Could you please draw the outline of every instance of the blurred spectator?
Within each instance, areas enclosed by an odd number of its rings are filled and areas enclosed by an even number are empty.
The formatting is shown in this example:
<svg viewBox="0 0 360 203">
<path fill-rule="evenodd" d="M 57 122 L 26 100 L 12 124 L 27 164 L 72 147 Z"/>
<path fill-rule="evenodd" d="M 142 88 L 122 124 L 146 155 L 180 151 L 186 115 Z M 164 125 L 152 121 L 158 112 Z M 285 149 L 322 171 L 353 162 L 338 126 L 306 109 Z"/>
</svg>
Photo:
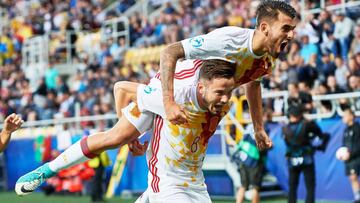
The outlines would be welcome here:
<svg viewBox="0 0 360 203">
<path fill-rule="evenodd" d="M 281 76 L 282 80 L 281 89 L 286 89 L 288 84 L 291 83 L 297 83 L 298 81 L 298 79 L 296 67 L 290 66 L 289 67 L 289 62 L 286 60 L 282 61 L 281 61 L 280 65 L 280 69 L 282 73 Z"/>
<path fill-rule="evenodd" d="M 303 62 L 300 55 L 300 43 L 298 41 L 294 41 L 290 43 L 290 48 L 287 59 L 290 66 L 293 67 L 297 67 L 301 65 L 302 65 Z"/>
<path fill-rule="evenodd" d="M 319 43 L 320 43 L 321 52 L 324 54 L 330 52 L 332 52 L 334 47 L 335 42 L 335 38 L 333 36 L 334 28 L 334 24 L 331 18 L 331 13 L 328 11 L 324 10 L 320 12 L 320 13 L 318 21 L 315 19 L 312 20 L 312 25 L 314 26 L 318 33 L 318 35 L 320 39 Z"/>
<path fill-rule="evenodd" d="M 318 50 L 317 46 L 309 41 L 309 37 L 307 34 L 303 34 L 305 35 L 301 36 L 302 48 L 301 46 L 300 54 L 304 61 L 304 64 L 313 66 L 314 67 L 316 66 L 318 51 Z"/>
<path fill-rule="evenodd" d="M 350 75 L 355 75 L 360 76 L 360 67 L 358 63 L 356 62 L 356 58 L 355 56 L 351 56 L 353 57 L 349 58 L 348 63 L 348 68 L 349 68 L 348 70 Z"/>
<path fill-rule="evenodd" d="M 331 94 L 342 93 L 346 91 L 340 87 L 337 83 L 337 81 L 335 77 L 336 76 L 329 76 L 327 79 L 327 85 L 329 89 L 328 92 L 328 94 Z"/>
<path fill-rule="evenodd" d="M 322 64 L 318 66 L 319 77 L 320 81 L 326 81 L 326 78 L 331 75 L 335 75 L 336 66 L 334 62 L 332 60 L 331 62 L 330 56 L 328 52 L 324 52 L 326 53 L 323 53 L 322 58 L 321 57 Z"/>
<path fill-rule="evenodd" d="M 105 179 L 104 178 L 105 172 L 105 168 L 111 164 L 110 158 L 109 157 L 105 150 L 104 152 L 101 153 L 101 154 L 89 161 L 89 166 L 95 170 L 95 175 L 92 179 L 91 182 L 91 198 L 92 202 L 95 202 L 104 201 L 103 197 L 104 191 L 104 183 Z"/>
<path fill-rule="evenodd" d="M 48 68 L 45 73 L 45 81 L 47 88 L 52 89 L 56 89 L 57 85 L 56 83 L 58 75 L 59 75 L 58 71 L 54 68 L 53 64 L 50 64 Z"/>
<path fill-rule="evenodd" d="M 350 75 L 349 78 L 349 91 L 352 92 L 360 92 L 360 77 L 356 75 Z"/>
<path fill-rule="evenodd" d="M 350 48 L 349 53 L 351 56 L 355 55 L 355 54 L 360 52 L 360 25 L 357 25 L 354 30 L 354 39 L 352 41 Z"/>
<path fill-rule="evenodd" d="M 335 72 L 335 76 L 337 83 L 342 89 L 346 90 L 347 86 L 347 77 L 349 73 L 347 67 L 344 63 L 342 58 L 340 57 L 336 57 L 335 60 L 336 69 Z"/>
<path fill-rule="evenodd" d="M 134 0 L 121 0 L 118 5 L 117 10 L 121 13 L 123 13 L 129 8 L 137 2 Z"/>
<path fill-rule="evenodd" d="M 292 106 L 300 106 L 304 107 L 305 112 L 311 112 L 313 108 L 312 98 L 311 94 L 307 93 L 303 91 L 300 91 L 298 85 L 292 83 L 288 85 L 289 96 L 288 99 L 288 104 L 289 108 Z"/>
<path fill-rule="evenodd" d="M 351 35 L 353 30 L 354 23 L 350 18 L 346 17 L 344 13 L 340 11 L 339 11 L 334 14 L 336 15 L 335 22 L 334 35 L 335 39 L 339 42 L 340 46 L 340 52 L 336 53 L 339 54 L 345 60 L 347 59 L 349 50 L 350 40 Z"/>
</svg>

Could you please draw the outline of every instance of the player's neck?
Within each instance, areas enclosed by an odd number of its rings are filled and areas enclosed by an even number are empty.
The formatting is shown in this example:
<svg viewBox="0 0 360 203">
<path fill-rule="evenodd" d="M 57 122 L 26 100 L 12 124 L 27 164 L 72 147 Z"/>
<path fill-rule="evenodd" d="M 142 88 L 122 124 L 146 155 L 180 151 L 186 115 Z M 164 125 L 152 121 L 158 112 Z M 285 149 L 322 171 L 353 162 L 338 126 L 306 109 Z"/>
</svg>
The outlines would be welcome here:
<svg viewBox="0 0 360 203">
<path fill-rule="evenodd" d="M 259 56 L 261 56 L 265 54 L 268 50 L 268 49 L 266 45 L 266 40 L 264 35 L 257 29 L 255 29 L 253 38 L 252 39 L 252 49 L 253 53 Z"/>
</svg>

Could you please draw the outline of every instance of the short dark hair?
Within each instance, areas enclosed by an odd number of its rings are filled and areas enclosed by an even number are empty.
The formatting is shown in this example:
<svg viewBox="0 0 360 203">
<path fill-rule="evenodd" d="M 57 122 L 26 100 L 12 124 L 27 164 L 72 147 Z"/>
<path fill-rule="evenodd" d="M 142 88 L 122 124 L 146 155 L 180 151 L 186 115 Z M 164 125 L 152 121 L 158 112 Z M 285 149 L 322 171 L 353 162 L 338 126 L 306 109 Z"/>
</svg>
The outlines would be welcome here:
<svg viewBox="0 0 360 203">
<path fill-rule="evenodd" d="M 216 59 L 209 59 L 203 61 L 201 66 L 200 73 L 200 78 L 202 79 L 211 80 L 215 78 L 227 78 L 227 79 L 231 78 L 235 76 L 236 66 L 236 64 L 224 60 Z"/>
<path fill-rule="evenodd" d="M 279 14 L 279 11 L 293 19 L 297 16 L 297 12 L 296 11 L 291 5 L 284 1 L 278 0 L 263 0 L 258 6 L 256 10 L 257 26 L 259 26 L 261 22 L 265 19 L 271 19 L 269 20 L 277 19 Z"/>
</svg>

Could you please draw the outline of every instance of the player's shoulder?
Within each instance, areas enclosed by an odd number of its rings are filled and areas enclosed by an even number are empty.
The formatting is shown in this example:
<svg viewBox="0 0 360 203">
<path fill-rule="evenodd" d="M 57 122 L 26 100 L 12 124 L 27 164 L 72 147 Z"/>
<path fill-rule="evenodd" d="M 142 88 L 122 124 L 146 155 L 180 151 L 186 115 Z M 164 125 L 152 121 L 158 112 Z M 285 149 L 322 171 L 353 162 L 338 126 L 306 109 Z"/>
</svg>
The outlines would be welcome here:
<svg viewBox="0 0 360 203">
<path fill-rule="evenodd" d="M 181 70 L 187 69 L 191 69 L 196 65 L 202 62 L 201 60 L 195 59 L 186 59 L 182 60 L 178 60 L 176 64 L 176 72 L 183 71 Z"/>
<path fill-rule="evenodd" d="M 194 87 L 196 87 L 195 83 L 190 85 L 185 85 L 177 87 L 174 88 L 174 94 L 176 102 L 180 104 L 184 104 L 192 100 L 192 99 L 194 92 Z"/>
</svg>

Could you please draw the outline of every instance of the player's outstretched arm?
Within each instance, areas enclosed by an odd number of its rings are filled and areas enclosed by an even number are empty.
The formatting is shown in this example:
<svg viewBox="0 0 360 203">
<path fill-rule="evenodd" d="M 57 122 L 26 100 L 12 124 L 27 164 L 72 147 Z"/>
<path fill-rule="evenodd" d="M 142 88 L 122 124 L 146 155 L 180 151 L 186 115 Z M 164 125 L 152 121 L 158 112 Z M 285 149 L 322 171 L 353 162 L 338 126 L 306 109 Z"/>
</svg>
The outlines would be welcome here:
<svg viewBox="0 0 360 203">
<path fill-rule="evenodd" d="M 8 143 L 11 137 L 11 134 L 15 131 L 20 128 L 24 121 L 22 120 L 20 116 L 13 113 L 6 118 L 4 122 L 4 126 L 1 132 L 0 137 L 0 152 L 2 152 L 4 150 Z"/>
<path fill-rule="evenodd" d="M 257 145 L 260 150 L 264 150 L 269 148 L 272 146 L 272 142 L 268 135 L 267 134 L 264 129 L 262 118 L 262 106 L 261 89 L 260 82 L 258 81 L 252 81 L 245 85 L 245 90 L 248 103 L 252 120 L 254 128 L 255 137 Z"/>
<path fill-rule="evenodd" d="M 186 115 L 185 110 L 176 103 L 174 99 L 174 87 L 173 85 L 175 69 L 177 60 L 185 57 L 184 49 L 181 42 L 176 42 L 166 47 L 165 49 L 161 51 L 160 56 L 160 63 L 161 79 L 163 95 L 163 101 L 165 109 L 167 119 L 174 124 L 182 124 L 186 122 Z"/>
</svg>

